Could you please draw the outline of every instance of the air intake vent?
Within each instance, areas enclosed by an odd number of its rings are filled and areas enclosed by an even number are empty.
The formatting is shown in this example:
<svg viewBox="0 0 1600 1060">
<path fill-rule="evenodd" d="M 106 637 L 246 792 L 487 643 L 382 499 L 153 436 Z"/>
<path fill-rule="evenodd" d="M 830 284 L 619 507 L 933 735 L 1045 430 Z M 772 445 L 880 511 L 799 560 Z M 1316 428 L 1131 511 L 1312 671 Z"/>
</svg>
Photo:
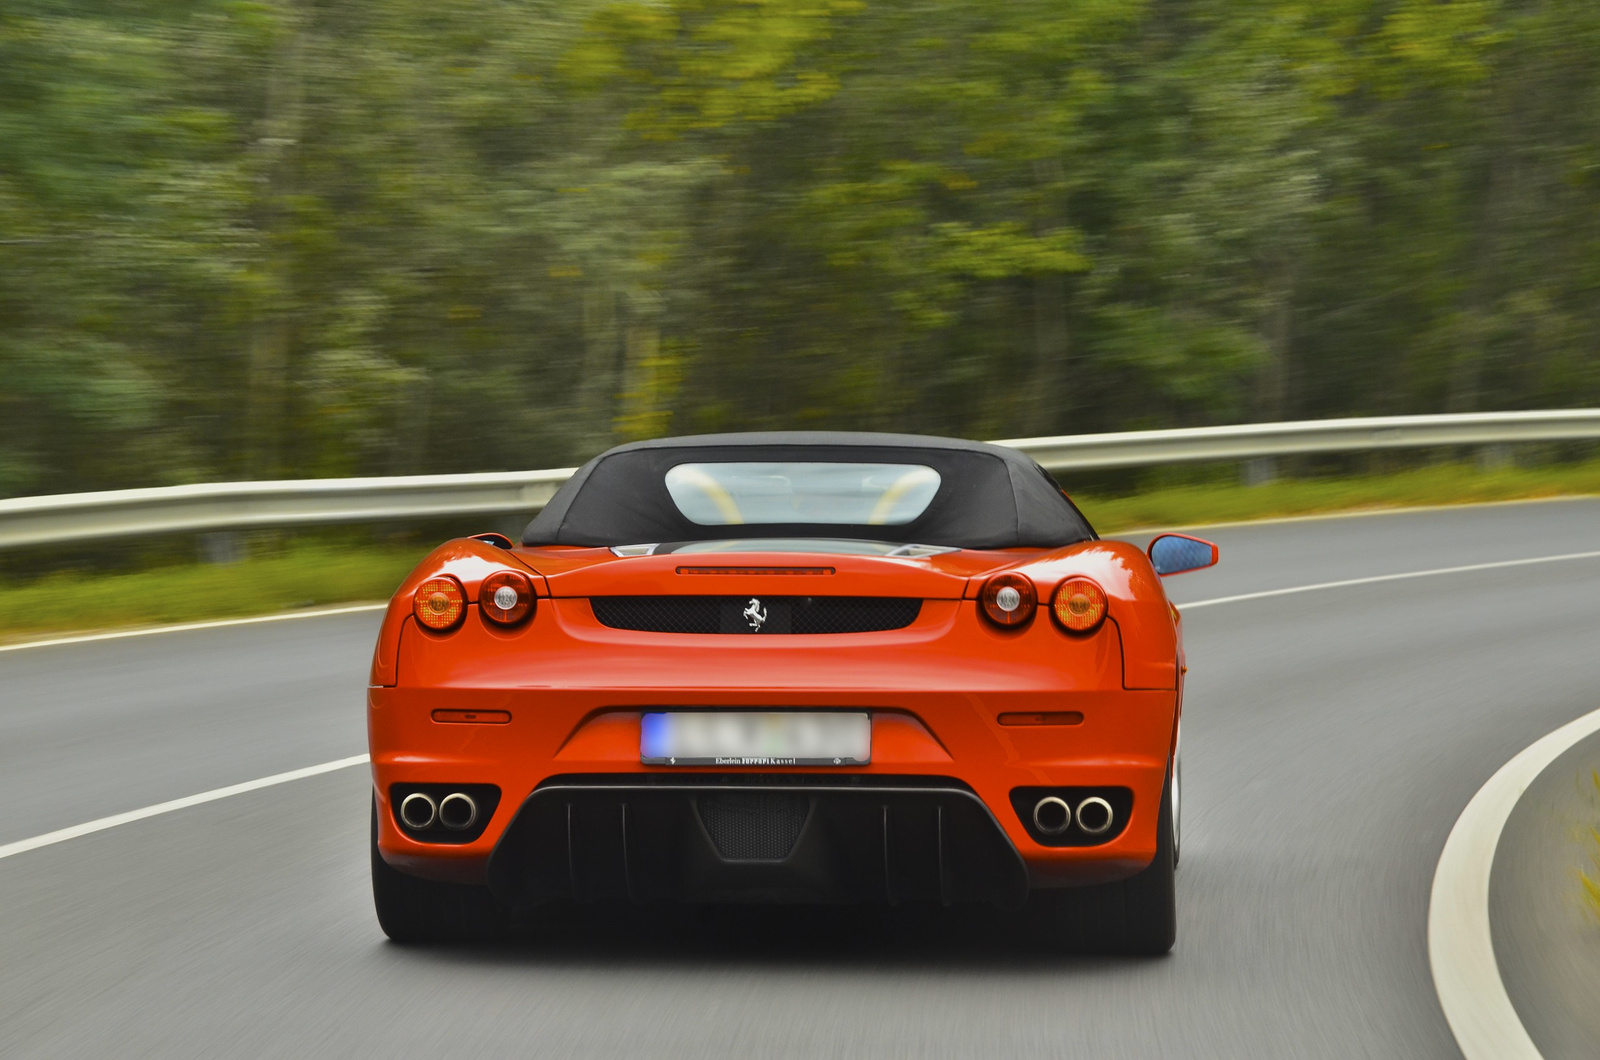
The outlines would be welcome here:
<svg viewBox="0 0 1600 1060">
<path fill-rule="evenodd" d="M 801 795 L 772 792 L 752 792 L 701 796 L 697 801 L 699 815 L 718 852 L 724 859 L 780 861 L 787 857 L 798 839 L 809 812 L 809 799 Z"/>
<path fill-rule="evenodd" d="M 921 610 L 921 599 L 869 597 L 731 596 L 621 596 L 590 598 L 594 613 L 601 624 L 614 628 L 651 632 L 697 634 L 828 634 L 876 632 L 903 628 L 912 624 Z"/>
</svg>

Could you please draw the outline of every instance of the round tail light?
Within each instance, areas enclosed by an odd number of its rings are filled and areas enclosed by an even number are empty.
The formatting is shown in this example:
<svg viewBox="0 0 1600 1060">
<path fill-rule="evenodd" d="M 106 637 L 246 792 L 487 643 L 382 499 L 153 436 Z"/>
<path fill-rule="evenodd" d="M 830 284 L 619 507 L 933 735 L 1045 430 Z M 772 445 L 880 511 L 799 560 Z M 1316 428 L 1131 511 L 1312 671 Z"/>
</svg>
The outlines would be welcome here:
<svg viewBox="0 0 1600 1060">
<path fill-rule="evenodd" d="M 458 625 L 463 618 L 465 607 L 465 596 L 461 584 L 453 577 L 446 575 L 427 580 L 418 587 L 414 595 L 413 610 L 417 621 L 425 627 L 435 631 L 447 631 Z"/>
<path fill-rule="evenodd" d="M 1107 614 L 1108 602 L 1105 593 L 1097 583 L 1085 577 L 1074 577 L 1066 580 L 1057 589 L 1053 598 L 1052 610 L 1058 622 L 1067 631 L 1080 634 L 1092 632 L 1102 624 Z"/>
<path fill-rule="evenodd" d="M 482 583 L 478 595 L 478 604 L 484 616 L 495 623 L 508 626 L 516 624 L 528 617 L 534 606 L 534 595 L 530 580 L 519 572 L 501 571 L 487 576 Z"/>
<path fill-rule="evenodd" d="M 1017 628 L 1027 623 L 1034 615 L 1037 605 L 1037 595 L 1033 582 L 1025 576 L 1014 573 L 998 574 L 985 583 L 980 593 L 980 606 L 985 617 L 998 626 L 1005 628 Z"/>
</svg>

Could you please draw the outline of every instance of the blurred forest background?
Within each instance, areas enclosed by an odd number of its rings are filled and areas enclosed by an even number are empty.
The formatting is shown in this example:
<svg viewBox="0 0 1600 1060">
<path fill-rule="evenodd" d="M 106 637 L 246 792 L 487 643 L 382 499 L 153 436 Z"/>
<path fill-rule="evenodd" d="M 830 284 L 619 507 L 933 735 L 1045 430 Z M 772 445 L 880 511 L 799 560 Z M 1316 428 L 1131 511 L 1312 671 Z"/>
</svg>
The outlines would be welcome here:
<svg viewBox="0 0 1600 1060">
<path fill-rule="evenodd" d="M 3 0 L 0 20 L 0 496 L 226 479 L 511 469 L 573 464 L 616 441 L 668 433 L 780 427 L 887 429 L 1000 437 L 1290 418 L 1565 406 L 1600 403 L 1600 4 L 1587 0 L 356 0 Z"/>
</svg>

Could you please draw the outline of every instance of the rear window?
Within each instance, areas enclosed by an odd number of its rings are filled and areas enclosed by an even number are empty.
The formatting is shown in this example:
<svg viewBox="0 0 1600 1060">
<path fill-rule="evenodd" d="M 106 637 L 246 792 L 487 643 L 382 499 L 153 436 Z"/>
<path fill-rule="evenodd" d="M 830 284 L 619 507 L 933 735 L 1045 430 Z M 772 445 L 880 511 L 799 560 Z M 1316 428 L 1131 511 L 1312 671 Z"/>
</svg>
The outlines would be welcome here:
<svg viewBox="0 0 1600 1060">
<path fill-rule="evenodd" d="M 941 476 L 934 468 L 921 464 L 830 462 L 701 462 L 676 464 L 665 473 L 665 485 L 677 510 L 692 523 L 704 526 L 775 524 L 814 524 L 893 526 L 908 524 L 923 514 L 940 488 Z"/>
</svg>

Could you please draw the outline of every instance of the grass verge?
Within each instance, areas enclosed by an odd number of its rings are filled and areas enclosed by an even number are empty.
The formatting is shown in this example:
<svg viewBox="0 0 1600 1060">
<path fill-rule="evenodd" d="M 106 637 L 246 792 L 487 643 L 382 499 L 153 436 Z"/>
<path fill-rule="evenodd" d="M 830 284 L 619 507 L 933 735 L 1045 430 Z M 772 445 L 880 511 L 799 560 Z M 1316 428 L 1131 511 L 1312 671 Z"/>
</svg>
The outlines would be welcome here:
<svg viewBox="0 0 1600 1060">
<path fill-rule="evenodd" d="M 225 565 L 185 564 L 132 573 L 65 572 L 24 583 L 0 586 L 0 641 L 26 639 L 62 632 L 110 629 L 258 615 L 301 608 L 386 599 L 427 548 L 311 545 L 299 544 L 276 554 Z M 1482 471 L 1470 465 L 1443 465 L 1384 475 L 1306 480 L 1282 480 L 1253 488 L 1230 484 L 1164 488 L 1126 497 L 1075 497 L 1096 528 L 1108 534 L 1139 528 L 1193 525 L 1366 509 L 1600 494 L 1600 461 L 1569 465 Z"/>
<path fill-rule="evenodd" d="M 1600 460 L 1585 463 L 1532 468 L 1511 467 L 1486 471 L 1467 464 L 1445 464 L 1388 474 L 1341 478 L 1280 480 L 1253 487 L 1232 484 L 1171 487 L 1124 497 L 1075 496 L 1075 500 L 1099 531 L 1110 534 L 1138 528 L 1175 527 L 1369 509 L 1459 504 L 1600 494 Z"/>
<path fill-rule="evenodd" d="M 387 599 L 427 549 L 300 547 L 275 555 L 225 565 L 196 563 L 131 573 L 103 574 L 63 572 L 18 585 L 0 586 L 0 640 L 19 640 L 56 632 L 111 629 L 259 615 L 302 608 Z"/>
</svg>

